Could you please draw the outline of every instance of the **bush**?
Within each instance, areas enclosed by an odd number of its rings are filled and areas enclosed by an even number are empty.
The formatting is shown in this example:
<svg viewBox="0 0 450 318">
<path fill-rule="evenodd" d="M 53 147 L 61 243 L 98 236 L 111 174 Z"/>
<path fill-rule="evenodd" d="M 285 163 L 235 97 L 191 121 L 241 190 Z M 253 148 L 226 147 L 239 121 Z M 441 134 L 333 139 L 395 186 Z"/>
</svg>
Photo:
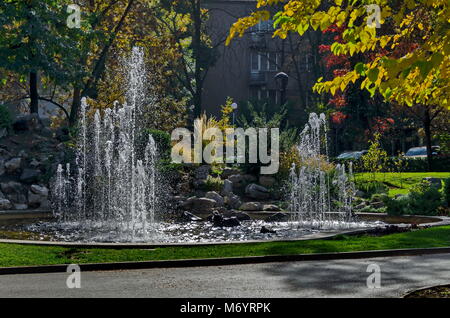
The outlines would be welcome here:
<svg viewBox="0 0 450 318">
<path fill-rule="evenodd" d="M 0 129 L 5 128 L 9 130 L 10 130 L 12 123 L 12 118 L 10 113 L 7 107 L 3 105 L 0 105 Z"/>
<path fill-rule="evenodd" d="M 438 209 L 442 204 L 441 194 L 436 187 L 430 186 L 429 182 L 425 181 L 415 186 L 407 196 L 402 196 L 396 199 L 385 197 L 384 202 L 387 208 L 387 213 L 390 215 L 401 215 L 405 214 L 414 215 L 437 215 Z"/>
<path fill-rule="evenodd" d="M 146 134 L 151 134 L 155 141 L 158 148 L 158 152 L 161 158 L 162 159 L 166 159 L 170 157 L 171 151 L 171 138 L 170 134 L 164 131 L 153 129 L 149 129 L 145 131 L 148 133 Z"/>
<path fill-rule="evenodd" d="M 446 207 L 450 207 L 450 178 L 448 178 L 444 180 L 444 184 L 443 195 L 444 203 L 448 206 Z"/>
<path fill-rule="evenodd" d="M 361 191 L 364 192 L 366 198 L 371 198 L 373 195 L 378 194 L 384 194 L 388 192 L 388 187 L 384 184 L 382 182 L 376 181 L 366 181 L 362 182 L 357 182 L 356 184 L 356 188 Z"/>
</svg>

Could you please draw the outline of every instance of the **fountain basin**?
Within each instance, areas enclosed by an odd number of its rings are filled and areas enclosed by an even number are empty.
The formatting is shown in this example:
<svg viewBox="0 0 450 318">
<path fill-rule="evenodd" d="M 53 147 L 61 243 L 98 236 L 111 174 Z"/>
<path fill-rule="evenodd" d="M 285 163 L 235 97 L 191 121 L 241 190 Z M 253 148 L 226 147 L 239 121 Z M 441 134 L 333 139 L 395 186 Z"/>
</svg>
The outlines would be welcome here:
<svg viewBox="0 0 450 318">
<path fill-rule="evenodd" d="M 139 240 L 132 240 L 132 236 L 122 236 L 128 232 L 122 229 L 118 232 L 113 229 L 109 230 L 94 223 L 87 227 L 81 228 L 79 224 L 64 224 L 52 221 L 45 217 L 38 222 L 32 218 L 27 218 L 32 214 L 23 212 L 10 213 L 8 218 L 5 214 L 0 214 L 0 242 L 41 244 L 48 245 L 109 247 L 135 247 L 176 246 L 269 242 L 274 241 L 285 241 L 319 239 L 329 238 L 341 234 L 349 235 L 366 233 L 394 224 L 405 227 L 414 224 L 419 227 L 438 226 L 450 224 L 450 218 L 422 216 L 412 216 L 392 217 L 385 214 L 369 213 L 358 213 L 359 222 L 351 224 L 342 224 L 341 228 L 331 227 L 317 228 L 296 222 L 263 222 L 264 218 L 273 213 L 269 212 L 254 212 L 248 214 L 252 217 L 252 221 L 243 221 L 239 227 L 227 228 L 216 228 L 211 222 L 159 223 L 157 228 L 152 229 L 152 233 L 157 233 L 158 235 Z M 274 234 L 263 234 L 259 231 L 263 225 L 278 232 Z M 116 233 L 121 233 L 120 237 L 113 235 Z M 19 219 L 17 213 L 22 214 Z"/>
</svg>

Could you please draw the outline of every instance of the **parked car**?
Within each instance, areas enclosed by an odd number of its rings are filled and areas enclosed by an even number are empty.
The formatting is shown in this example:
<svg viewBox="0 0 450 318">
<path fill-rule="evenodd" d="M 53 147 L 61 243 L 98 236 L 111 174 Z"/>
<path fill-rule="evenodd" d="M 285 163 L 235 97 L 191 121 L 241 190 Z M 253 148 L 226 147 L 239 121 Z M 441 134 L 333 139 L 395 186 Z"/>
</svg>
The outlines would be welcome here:
<svg viewBox="0 0 450 318">
<path fill-rule="evenodd" d="M 359 159 L 365 154 L 369 151 L 365 150 L 361 150 L 363 151 L 350 151 L 342 153 L 337 157 L 337 159 L 342 160 L 351 159 L 355 159 L 355 160 Z"/>
<path fill-rule="evenodd" d="M 412 158 L 426 158 L 427 156 L 427 148 L 425 147 L 412 147 L 414 148 L 410 148 L 405 154 L 405 157 Z M 433 150 L 432 154 L 434 155 L 438 155 L 439 153 L 440 147 L 438 146 L 432 146 L 432 150 Z"/>
</svg>

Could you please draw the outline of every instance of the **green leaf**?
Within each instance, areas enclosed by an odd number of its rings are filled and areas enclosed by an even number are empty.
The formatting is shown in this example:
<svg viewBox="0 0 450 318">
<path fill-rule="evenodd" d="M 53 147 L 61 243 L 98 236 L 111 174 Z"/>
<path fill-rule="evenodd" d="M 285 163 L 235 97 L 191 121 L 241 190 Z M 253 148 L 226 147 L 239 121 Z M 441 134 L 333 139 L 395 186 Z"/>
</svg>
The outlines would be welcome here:
<svg viewBox="0 0 450 318">
<path fill-rule="evenodd" d="M 366 68 L 364 63 L 360 62 L 356 64 L 354 69 L 357 73 L 358 74 L 362 76 L 365 76 L 365 72 Z"/>
<path fill-rule="evenodd" d="M 367 75 L 368 77 L 371 82 L 375 82 L 378 78 L 379 73 L 379 69 L 378 68 L 374 68 L 369 70 Z"/>
</svg>

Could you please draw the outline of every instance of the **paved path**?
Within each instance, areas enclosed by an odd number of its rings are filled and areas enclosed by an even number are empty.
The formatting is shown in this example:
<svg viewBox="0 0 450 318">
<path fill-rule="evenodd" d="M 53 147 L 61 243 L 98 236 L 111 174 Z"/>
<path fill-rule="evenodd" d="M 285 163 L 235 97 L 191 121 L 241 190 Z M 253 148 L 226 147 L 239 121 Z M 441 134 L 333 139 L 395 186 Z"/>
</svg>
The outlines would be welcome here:
<svg viewBox="0 0 450 318">
<path fill-rule="evenodd" d="M 81 273 L 81 289 L 68 289 L 66 285 L 67 273 L 10 275 L 0 276 L 0 297 L 140 297 L 347 297 L 399 297 L 409 290 L 436 284 L 450 283 L 450 254 L 381 258 L 358 260 L 317 261 L 210 267 L 159 269 L 101 272 L 89 272 Z M 379 264 L 381 271 L 381 289 L 367 289 L 366 279 L 371 273 L 366 272 L 368 264 Z"/>
</svg>

